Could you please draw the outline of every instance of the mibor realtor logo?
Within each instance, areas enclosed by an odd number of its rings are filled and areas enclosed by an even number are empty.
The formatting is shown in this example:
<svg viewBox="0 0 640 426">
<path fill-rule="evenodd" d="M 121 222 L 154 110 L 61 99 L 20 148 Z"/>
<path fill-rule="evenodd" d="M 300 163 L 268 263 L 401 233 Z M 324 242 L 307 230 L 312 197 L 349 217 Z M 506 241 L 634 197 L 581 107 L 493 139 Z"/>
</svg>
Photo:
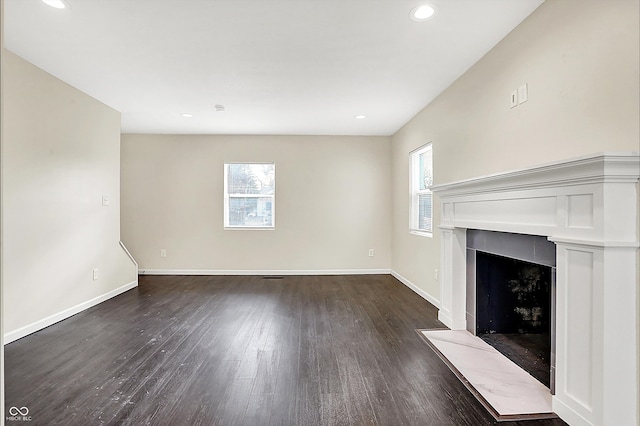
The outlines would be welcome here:
<svg viewBox="0 0 640 426">
<path fill-rule="evenodd" d="M 21 407 L 11 406 L 8 411 L 9 415 L 4 419 L 8 422 L 29 422 L 33 419 L 29 414 L 29 409 L 25 406 Z"/>
</svg>

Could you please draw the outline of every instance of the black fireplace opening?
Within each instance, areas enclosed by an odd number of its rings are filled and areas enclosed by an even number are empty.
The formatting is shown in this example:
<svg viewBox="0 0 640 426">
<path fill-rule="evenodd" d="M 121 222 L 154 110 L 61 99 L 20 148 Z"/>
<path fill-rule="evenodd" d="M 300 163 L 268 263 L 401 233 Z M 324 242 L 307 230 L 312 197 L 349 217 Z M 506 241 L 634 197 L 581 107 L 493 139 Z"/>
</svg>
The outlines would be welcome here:
<svg viewBox="0 0 640 426">
<path fill-rule="evenodd" d="M 498 350 L 546 386 L 550 388 L 551 348 L 551 318 L 552 272 L 551 267 L 483 252 L 476 251 L 476 335 Z"/>
</svg>

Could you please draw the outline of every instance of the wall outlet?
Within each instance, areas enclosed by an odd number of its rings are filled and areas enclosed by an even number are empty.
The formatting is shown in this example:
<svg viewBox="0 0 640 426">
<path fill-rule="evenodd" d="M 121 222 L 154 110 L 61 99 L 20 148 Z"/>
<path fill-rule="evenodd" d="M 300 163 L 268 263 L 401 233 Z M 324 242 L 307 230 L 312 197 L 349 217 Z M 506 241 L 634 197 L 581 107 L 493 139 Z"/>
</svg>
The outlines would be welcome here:
<svg viewBox="0 0 640 426">
<path fill-rule="evenodd" d="M 434 271 L 434 278 L 437 282 L 439 278 L 439 271 L 440 270 L 436 269 Z"/>
<path fill-rule="evenodd" d="M 93 281 L 98 280 L 98 268 L 94 268 L 93 271 Z"/>
<path fill-rule="evenodd" d="M 373 257 L 374 255 L 374 249 L 369 249 L 368 254 L 369 257 Z"/>
<path fill-rule="evenodd" d="M 161 249 L 160 252 L 160 256 L 164 258 L 167 257 L 167 253 L 165 249 Z"/>
<path fill-rule="evenodd" d="M 109 206 L 109 198 L 107 196 L 103 195 L 102 198 L 102 206 Z"/>
</svg>

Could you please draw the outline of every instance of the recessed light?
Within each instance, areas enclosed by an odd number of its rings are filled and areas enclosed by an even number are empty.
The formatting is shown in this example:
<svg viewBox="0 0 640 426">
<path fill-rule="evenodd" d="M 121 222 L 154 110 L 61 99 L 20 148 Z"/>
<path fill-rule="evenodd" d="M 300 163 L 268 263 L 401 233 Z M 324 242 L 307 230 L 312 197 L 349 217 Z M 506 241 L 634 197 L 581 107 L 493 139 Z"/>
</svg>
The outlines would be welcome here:
<svg viewBox="0 0 640 426">
<path fill-rule="evenodd" d="M 411 10 L 410 15 L 410 19 L 419 22 L 425 21 L 433 17 L 436 11 L 433 5 L 426 4 L 421 5 L 417 6 Z"/>
<path fill-rule="evenodd" d="M 67 7 L 67 4 L 62 0 L 42 0 L 44 3 L 52 7 L 59 9 L 63 9 Z"/>
<path fill-rule="evenodd" d="M 189 113 L 182 113 L 181 116 L 186 118 L 190 118 L 194 116 L 193 115 Z"/>
<path fill-rule="evenodd" d="M 366 115 L 360 114 L 353 117 L 360 120 L 367 118 L 366 117 Z"/>
<path fill-rule="evenodd" d="M 223 112 L 225 111 L 225 107 L 222 105 L 219 104 L 215 105 L 215 108 L 216 112 Z"/>
</svg>

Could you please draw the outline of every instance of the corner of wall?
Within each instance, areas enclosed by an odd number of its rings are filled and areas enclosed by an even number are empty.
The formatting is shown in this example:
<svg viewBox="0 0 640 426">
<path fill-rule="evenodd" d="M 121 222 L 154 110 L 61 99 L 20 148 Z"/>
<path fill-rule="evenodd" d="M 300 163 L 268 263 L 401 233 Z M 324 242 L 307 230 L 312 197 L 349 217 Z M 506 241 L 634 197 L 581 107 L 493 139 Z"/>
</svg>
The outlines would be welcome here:
<svg viewBox="0 0 640 426">
<path fill-rule="evenodd" d="M 137 285 L 137 269 L 118 244 L 120 237 L 120 113 L 40 69 L 9 51 L 3 51 L 3 90 L 2 179 L 3 321 L 5 341 L 10 341 L 45 327 Z"/>
</svg>

